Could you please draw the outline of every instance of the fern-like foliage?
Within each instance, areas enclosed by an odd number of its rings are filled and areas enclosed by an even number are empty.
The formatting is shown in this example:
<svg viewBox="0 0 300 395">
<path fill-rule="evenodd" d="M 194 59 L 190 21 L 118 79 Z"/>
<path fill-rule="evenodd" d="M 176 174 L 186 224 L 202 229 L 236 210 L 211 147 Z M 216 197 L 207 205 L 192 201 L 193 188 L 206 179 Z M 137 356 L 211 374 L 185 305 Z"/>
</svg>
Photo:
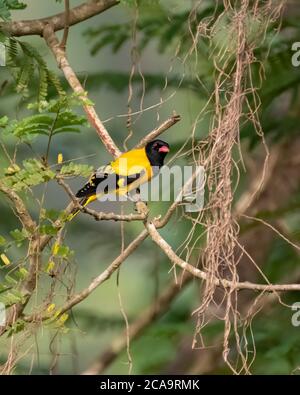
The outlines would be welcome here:
<svg viewBox="0 0 300 395">
<path fill-rule="evenodd" d="M 60 175 L 65 177 L 76 176 L 89 177 L 94 169 L 90 166 L 85 164 L 79 164 L 71 162 L 67 164 L 62 166 L 60 170 Z"/>
<path fill-rule="evenodd" d="M 236 58 L 236 38 L 230 24 L 231 23 L 221 4 L 208 0 L 192 11 L 177 13 L 157 6 L 151 11 L 140 8 L 139 16 L 136 26 L 137 47 L 141 54 L 149 43 L 157 45 L 159 52 L 174 55 L 175 51 L 178 58 L 187 59 L 193 71 L 186 74 L 184 78 L 178 78 L 173 72 L 168 75 L 168 87 L 173 87 L 192 90 L 201 100 L 211 98 L 209 106 L 213 111 L 214 105 L 214 97 L 216 65 L 218 69 L 230 74 L 233 69 Z M 299 41 L 300 33 L 299 25 L 292 16 L 284 15 L 282 21 L 281 29 L 288 29 L 287 34 L 274 34 L 276 27 L 273 22 L 268 21 L 268 15 L 257 16 L 249 13 L 247 24 L 247 47 L 257 48 L 254 52 L 255 59 L 249 70 L 249 79 L 244 82 L 247 89 L 247 104 L 245 104 L 245 114 L 249 113 L 249 106 L 259 114 L 261 125 L 266 135 L 270 136 L 271 140 L 281 138 L 297 132 L 299 111 L 300 68 L 293 67 L 291 63 L 292 53 L 291 49 L 293 43 Z M 113 52 L 117 52 L 125 43 L 132 40 L 132 21 L 123 23 L 90 28 L 85 33 L 91 44 L 91 54 L 95 55 L 105 47 L 109 47 Z M 92 89 L 92 85 L 98 87 L 108 87 L 116 91 L 122 91 L 128 87 L 128 77 L 120 72 L 107 72 L 92 76 L 87 81 L 87 88 Z M 243 122 L 241 126 L 241 138 L 247 139 L 253 148 L 260 140 L 251 122 Z M 290 110 L 277 117 L 273 115 L 277 100 L 283 93 L 288 93 L 291 97 Z M 164 82 L 165 74 L 149 75 L 145 74 L 147 92 L 156 88 L 161 89 L 165 86 Z M 226 92 L 231 89 L 225 83 L 220 94 L 220 104 L 226 103 Z M 142 83 L 140 76 L 136 75 L 132 78 L 132 83 Z M 257 97 L 252 94 L 256 90 L 259 94 L 259 108 L 257 108 Z M 192 47 L 197 55 L 197 59 L 189 54 Z M 201 31 L 200 36 L 195 40 L 196 35 Z M 211 30 L 211 20 L 215 21 Z M 264 28 L 268 25 L 267 32 Z"/>
<path fill-rule="evenodd" d="M 223 11 L 223 5 L 216 6 L 212 2 L 207 4 L 190 19 L 190 11 L 177 14 L 169 14 L 161 8 L 159 15 L 156 8 L 155 14 L 148 11 L 140 16 L 136 27 L 139 33 L 138 49 L 143 50 L 150 42 L 157 41 L 158 45 L 158 49 L 161 53 L 172 47 L 172 44 L 180 37 L 182 45 L 182 50 L 190 44 L 190 31 L 196 32 L 198 21 L 203 19 L 214 13 L 217 15 Z M 95 56 L 103 47 L 110 46 L 113 52 L 118 51 L 132 36 L 132 21 L 126 23 L 112 24 L 95 28 L 90 28 L 84 33 L 92 43 L 91 54 Z"/>
<path fill-rule="evenodd" d="M 7 65 L 12 75 L 15 85 L 15 90 L 25 98 L 32 94 L 31 83 L 34 79 L 38 81 L 36 95 L 39 103 L 47 99 L 49 88 L 53 86 L 60 97 L 66 94 L 57 75 L 49 69 L 43 58 L 38 51 L 38 50 L 28 43 L 14 38 L 10 38 L 6 40 L 7 54 Z"/>
<path fill-rule="evenodd" d="M 0 0 L 0 19 L 6 21 L 11 19 L 11 10 L 18 10 L 26 8 L 26 4 L 23 2 L 18 1 L 20 0 Z"/>
<path fill-rule="evenodd" d="M 30 142 L 39 135 L 52 136 L 62 133 L 72 132 L 79 133 L 82 126 L 87 126 L 86 118 L 75 113 L 71 106 L 79 105 L 80 101 L 74 96 L 69 97 L 65 96 L 57 100 L 53 100 L 49 102 L 36 103 L 28 106 L 30 109 L 34 110 L 38 109 L 39 113 L 25 117 L 19 121 L 17 120 L 8 121 L 7 117 L 0 118 L 0 127 L 2 126 L 5 135 L 12 135 L 24 142 Z"/>
<path fill-rule="evenodd" d="M 55 170 L 47 166 L 38 159 L 27 159 L 22 162 L 22 166 L 14 165 L 4 169 L 4 176 L 0 179 L 3 184 L 17 192 L 26 191 L 33 187 L 47 182 L 51 180 L 55 179 L 57 173 Z M 89 165 L 70 162 L 62 166 L 59 172 L 60 176 L 66 177 L 77 176 L 88 177 L 91 173 L 93 169 Z M 22 241 L 19 237 L 18 242 Z"/>
<path fill-rule="evenodd" d="M 16 303 L 23 303 L 25 299 L 25 294 L 18 289 L 18 285 L 20 281 L 26 279 L 28 272 L 24 267 L 21 267 L 11 275 L 9 274 L 5 275 L 4 279 L 0 285 L 0 303 L 5 304 L 6 308 Z"/>
<path fill-rule="evenodd" d="M 192 45 L 196 44 L 196 48 L 199 54 L 207 57 L 211 51 L 208 51 L 214 35 L 210 37 L 205 34 L 201 34 L 201 39 L 196 43 L 192 37 L 196 37 L 201 26 L 208 31 L 213 21 L 218 19 L 222 20 L 221 15 L 224 10 L 223 2 L 216 2 L 212 0 L 208 0 L 199 4 L 191 9 L 188 4 L 181 6 L 186 10 L 179 12 L 171 9 L 162 2 L 156 3 L 151 8 L 151 1 L 146 7 L 144 1 L 134 1 L 134 5 L 139 7 L 139 15 L 135 24 L 134 23 L 138 39 L 135 44 L 140 52 L 143 50 L 151 43 L 156 43 L 159 53 L 174 51 L 174 46 L 178 55 L 185 54 L 190 50 Z M 92 43 L 91 54 L 94 55 L 103 48 L 109 46 L 113 52 L 117 51 L 128 41 L 132 39 L 133 29 L 133 25 L 132 20 L 124 23 L 103 25 L 87 29 L 84 34 L 88 37 L 89 43 Z M 222 39 L 224 39 L 224 32 L 221 33 Z"/>
<path fill-rule="evenodd" d="M 0 127 L 3 131 L 3 137 L 5 138 L 13 136 L 22 142 L 29 144 L 38 136 L 45 136 L 48 140 L 46 156 L 32 158 L 24 160 L 20 165 L 15 161 L 1 171 L 1 175 L 0 182 L 17 192 L 30 191 L 32 187 L 42 184 L 55 179 L 58 173 L 63 177 L 78 176 L 82 176 L 86 177 L 91 174 L 92 168 L 86 165 L 73 163 L 63 164 L 60 162 L 54 166 L 49 166 L 48 161 L 48 156 L 50 148 L 50 144 L 57 134 L 74 132 L 79 133 L 82 126 L 87 126 L 86 118 L 78 114 L 74 111 L 74 107 L 82 105 L 82 100 L 76 94 L 69 96 L 65 96 L 56 100 L 51 100 L 50 102 L 34 103 L 28 106 L 29 110 L 33 110 L 35 113 L 20 120 L 9 120 L 7 116 L 0 118 Z M 43 231 L 49 231 L 49 225 Z"/>
<path fill-rule="evenodd" d="M 10 167 L 6 169 L 5 176 L 1 180 L 6 186 L 16 191 L 27 190 L 32 187 L 43 183 L 55 178 L 55 172 L 48 168 L 42 163 L 36 159 L 28 159 L 28 160 L 23 161 L 22 169 L 18 166 Z"/>
<path fill-rule="evenodd" d="M 134 75 L 131 80 L 132 84 L 138 85 L 143 83 L 144 80 L 147 92 L 157 89 L 160 90 L 165 86 L 167 80 L 167 87 L 178 89 L 189 89 L 198 93 L 199 84 L 191 78 L 187 78 L 183 79 L 182 77 L 175 75 L 171 75 L 166 80 L 166 76 L 158 73 L 144 73 L 142 81 L 140 75 Z M 85 81 L 85 88 L 89 91 L 101 89 L 108 89 L 117 92 L 125 92 L 128 88 L 128 73 L 122 72 L 107 71 L 105 72 L 90 73 L 88 77 Z"/>
</svg>

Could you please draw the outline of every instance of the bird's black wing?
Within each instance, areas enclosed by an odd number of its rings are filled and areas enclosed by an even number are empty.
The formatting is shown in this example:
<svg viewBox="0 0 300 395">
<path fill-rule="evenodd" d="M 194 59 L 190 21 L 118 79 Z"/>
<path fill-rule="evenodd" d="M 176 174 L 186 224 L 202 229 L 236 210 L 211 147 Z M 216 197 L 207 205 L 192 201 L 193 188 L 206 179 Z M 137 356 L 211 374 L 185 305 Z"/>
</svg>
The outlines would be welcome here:
<svg viewBox="0 0 300 395">
<path fill-rule="evenodd" d="M 100 168 L 92 175 L 87 183 L 76 193 L 76 197 L 79 198 L 92 196 L 96 194 L 98 186 L 105 181 L 105 185 L 103 189 L 104 194 L 110 191 L 114 191 L 121 187 L 125 187 L 129 185 L 140 178 L 144 172 L 139 173 L 128 176 L 123 176 L 116 174 L 109 165 Z"/>
<path fill-rule="evenodd" d="M 109 175 L 113 174 L 111 167 L 108 165 L 109 166 L 104 166 L 96 170 L 89 179 L 87 183 L 76 193 L 76 197 L 78 198 L 87 197 L 91 196 L 95 194 L 98 186 L 99 184 L 107 179 Z"/>
</svg>

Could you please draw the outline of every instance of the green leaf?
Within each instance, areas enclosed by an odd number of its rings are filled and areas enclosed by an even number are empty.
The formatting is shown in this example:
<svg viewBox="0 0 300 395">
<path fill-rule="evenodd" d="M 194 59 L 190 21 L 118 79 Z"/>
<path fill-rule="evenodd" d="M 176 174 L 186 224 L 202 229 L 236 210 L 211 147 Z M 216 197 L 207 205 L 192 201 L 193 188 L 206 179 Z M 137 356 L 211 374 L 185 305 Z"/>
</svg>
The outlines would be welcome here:
<svg viewBox="0 0 300 395">
<path fill-rule="evenodd" d="M 76 164 L 72 162 L 62 166 L 60 170 L 60 174 L 62 175 L 71 176 L 77 176 L 79 175 L 84 177 L 88 177 L 92 173 L 93 169 L 92 167 L 85 164 Z"/>
<path fill-rule="evenodd" d="M 39 135 L 43 135 L 47 136 L 64 133 L 73 132 L 80 133 L 80 126 L 87 126 L 86 118 L 75 113 L 70 107 L 70 105 L 75 105 L 76 100 L 72 94 L 72 97 L 68 98 L 67 97 L 49 102 L 43 101 L 40 103 L 35 103 L 29 106 L 30 109 L 39 109 L 40 113 L 31 116 L 25 117 L 21 121 L 14 120 L 8 123 L 7 124 L 7 119 L 3 119 L 4 133 L 9 135 L 13 135 L 25 142 L 30 142 Z"/>
<path fill-rule="evenodd" d="M 7 283 L 13 285 L 17 285 L 18 282 L 17 281 L 15 278 L 8 274 L 5 276 L 5 279 Z"/>
<path fill-rule="evenodd" d="M 29 83 L 33 77 L 34 73 L 34 64 L 32 59 L 30 58 L 26 58 L 24 62 L 23 66 L 20 70 L 20 72 L 17 79 L 16 90 L 19 93 L 23 93 L 23 96 L 26 97 L 28 96 L 28 87 Z"/>
<path fill-rule="evenodd" d="M 24 9 L 28 6 L 25 3 L 21 2 L 18 0 L 6 0 L 7 5 L 9 9 L 13 10 L 17 10 Z"/>
<path fill-rule="evenodd" d="M 28 235 L 25 229 L 22 229 L 22 231 L 18 230 L 20 229 L 16 229 L 12 231 L 11 230 L 10 234 L 15 240 L 17 244 L 18 247 L 20 247 L 26 239 L 27 239 Z"/>
<path fill-rule="evenodd" d="M 53 236 L 57 234 L 58 230 L 58 228 L 54 226 L 48 224 L 46 225 L 42 225 L 40 229 L 41 234 L 48 235 L 53 235 Z"/>
<path fill-rule="evenodd" d="M 10 337 L 13 335 L 18 333 L 24 330 L 26 322 L 20 319 L 14 323 L 9 329 L 7 333 L 7 336 Z"/>
<path fill-rule="evenodd" d="M 24 268 L 21 267 L 21 268 L 14 273 L 15 277 L 19 280 L 25 280 L 28 276 L 28 270 Z"/>
<path fill-rule="evenodd" d="M 0 284 L 0 294 L 4 293 L 5 292 L 10 289 L 11 289 L 13 288 L 6 285 Z"/>
<path fill-rule="evenodd" d="M 0 127 L 4 127 L 7 126 L 9 120 L 7 116 L 4 116 L 0 118 Z"/>
<path fill-rule="evenodd" d="M 66 95 L 59 78 L 49 69 L 43 57 L 36 48 L 27 42 L 11 37 L 6 41 L 7 53 L 6 65 L 8 70 L 11 74 L 15 83 L 15 90 L 25 98 L 29 97 L 29 90 L 31 95 L 33 91 L 36 87 L 38 104 L 46 100 L 50 88 L 54 88 L 60 97 Z M 0 4 L 5 0 L 0 0 Z"/>
<path fill-rule="evenodd" d="M 55 255 L 58 256 L 65 258 L 66 258 L 74 253 L 73 252 L 68 246 L 64 245 L 56 245 L 55 248 Z"/>
<path fill-rule="evenodd" d="M 11 15 L 10 10 L 18 10 L 26 8 L 26 4 L 17 0 L 0 0 L 0 19 L 6 21 L 11 19 Z"/>
<path fill-rule="evenodd" d="M 56 174 L 51 170 L 43 165 L 42 163 L 35 159 L 30 159 L 23 161 L 23 168 L 18 171 L 15 171 L 12 175 L 8 168 L 6 171 L 6 176 L 3 180 L 5 185 L 12 188 L 17 191 L 25 190 L 33 186 L 41 184 L 55 178 Z"/>
<path fill-rule="evenodd" d="M 0 295 L 0 302 L 4 303 L 6 307 L 8 307 L 14 304 L 19 303 L 24 303 L 25 297 L 21 292 L 15 289 L 11 288 L 10 289 Z"/>
<path fill-rule="evenodd" d="M 45 210 L 47 209 L 42 209 L 41 214 L 41 218 L 46 219 L 47 219 L 54 222 L 56 220 L 61 218 L 64 213 L 65 215 L 64 211 L 61 211 L 53 209 Z"/>
</svg>

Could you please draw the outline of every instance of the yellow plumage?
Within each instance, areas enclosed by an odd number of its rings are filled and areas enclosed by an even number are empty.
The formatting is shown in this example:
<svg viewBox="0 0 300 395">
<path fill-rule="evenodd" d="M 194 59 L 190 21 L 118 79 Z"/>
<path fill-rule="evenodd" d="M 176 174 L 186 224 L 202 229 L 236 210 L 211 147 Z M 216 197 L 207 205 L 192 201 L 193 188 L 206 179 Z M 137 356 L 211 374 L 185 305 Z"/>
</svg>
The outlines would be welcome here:
<svg viewBox="0 0 300 395">
<path fill-rule="evenodd" d="M 125 195 L 129 192 L 137 188 L 142 184 L 150 180 L 153 175 L 152 167 L 147 156 L 144 148 L 137 149 L 126 152 L 108 165 L 101 168 L 91 176 L 87 184 L 91 186 L 95 186 L 95 181 L 97 178 L 97 174 L 99 171 L 103 173 L 114 174 L 122 177 L 117 182 L 117 189 L 107 192 L 110 194 Z M 85 206 L 94 201 L 101 198 L 104 195 L 95 193 L 87 198 L 81 205 Z M 134 176 L 135 174 L 140 176 L 134 181 L 127 185 L 126 181 L 126 177 Z M 78 214 L 79 210 L 76 210 L 69 218 L 69 220 L 73 219 Z"/>
<path fill-rule="evenodd" d="M 119 157 L 106 166 L 100 168 L 93 174 L 85 185 L 77 192 L 76 197 L 81 198 L 80 204 L 85 206 L 97 199 L 99 199 L 105 194 L 110 194 L 125 195 L 132 190 L 137 189 L 140 185 L 149 181 L 153 176 L 153 166 L 159 169 L 163 164 L 165 155 L 169 152 L 169 145 L 161 140 L 155 140 L 148 143 L 145 148 L 134 149 L 124 153 Z M 71 219 L 80 211 L 76 209 L 68 218 Z M 97 190 L 98 186 L 102 186 L 102 191 Z"/>
</svg>

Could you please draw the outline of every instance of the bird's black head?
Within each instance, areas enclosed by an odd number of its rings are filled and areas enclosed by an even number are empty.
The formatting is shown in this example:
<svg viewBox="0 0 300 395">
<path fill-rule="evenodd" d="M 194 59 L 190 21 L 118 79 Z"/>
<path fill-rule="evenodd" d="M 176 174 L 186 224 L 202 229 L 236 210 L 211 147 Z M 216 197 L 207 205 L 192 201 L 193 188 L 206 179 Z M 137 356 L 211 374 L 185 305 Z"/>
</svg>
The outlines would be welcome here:
<svg viewBox="0 0 300 395">
<path fill-rule="evenodd" d="M 160 167 L 163 166 L 165 157 L 169 151 L 169 147 L 168 143 L 158 139 L 157 139 L 148 143 L 145 148 L 147 156 L 152 166 L 156 166 Z"/>
</svg>

